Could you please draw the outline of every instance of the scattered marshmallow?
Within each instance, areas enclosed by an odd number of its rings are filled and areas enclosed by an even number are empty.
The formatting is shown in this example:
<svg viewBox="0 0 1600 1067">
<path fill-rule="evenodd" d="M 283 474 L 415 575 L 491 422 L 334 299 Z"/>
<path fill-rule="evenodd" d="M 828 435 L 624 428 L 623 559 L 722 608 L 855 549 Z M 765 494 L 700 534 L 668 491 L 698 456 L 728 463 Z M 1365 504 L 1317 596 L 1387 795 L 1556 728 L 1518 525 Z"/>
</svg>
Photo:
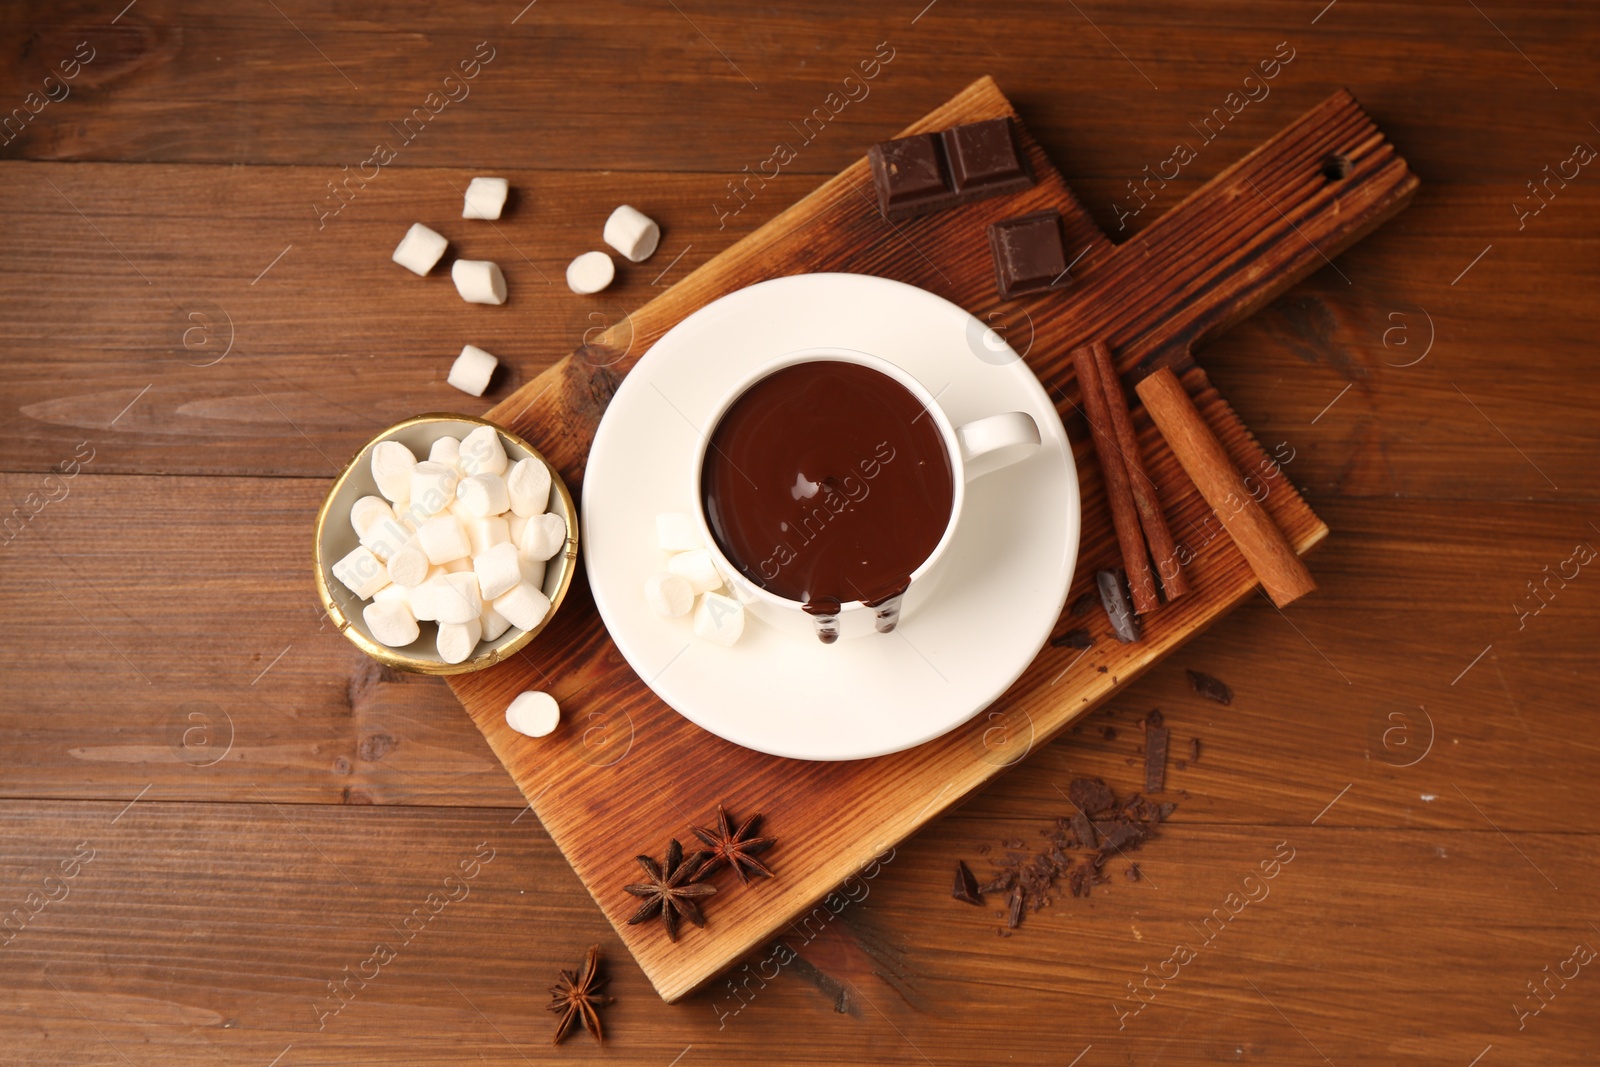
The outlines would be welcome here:
<svg viewBox="0 0 1600 1067">
<path fill-rule="evenodd" d="M 670 573 L 680 576 L 688 582 L 696 594 L 708 592 L 722 587 L 723 579 L 712 560 L 709 550 L 703 548 L 676 554 L 668 560 L 667 569 Z"/>
<path fill-rule="evenodd" d="M 426 554 L 416 540 L 412 539 L 390 558 L 387 565 L 387 575 L 394 584 L 408 589 L 418 587 L 426 581 L 429 575 L 430 564 Z"/>
<path fill-rule="evenodd" d="M 398 598 L 386 598 L 367 605 L 363 611 L 363 617 L 374 641 L 389 647 L 403 647 L 417 640 L 420 630 L 406 600 Z"/>
<path fill-rule="evenodd" d="M 661 513 L 656 516 L 656 527 L 659 546 L 662 550 L 675 553 L 704 548 L 704 544 L 693 518 L 686 513 Z"/>
<path fill-rule="evenodd" d="M 680 617 L 689 613 L 693 607 L 696 593 L 688 580 L 681 576 L 667 572 L 660 572 L 648 578 L 645 584 L 645 597 L 647 604 L 653 612 L 662 617 L 671 618 Z"/>
<path fill-rule="evenodd" d="M 359 546 L 331 566 L 332 574 L 355 595 L 364 600 L 371 597 L 391 581 L 383 564 L 366 546 Z"/>
<path fill-rule="evenodd" d="M 615 266 L 610 256 L 604 252 L 592 251 L 581 254 L 570 263 L 566 272 L 566 279 L 570 289 L 576 293 L 585 295 L 600 292 L 610 285 L 615 275 Z"/>
<path fill-rule="evenodd" d="M 517 548 L 508 542 L 496 546 L 476 556 L 472 562 L 483 599 L 492 600 L 508 592 L 524 580 Z"/>
<path fill-rule="evenodd" d="M 480 618 L 480 622 L 482 630 L 482 641 L 495 641 L 511 627 L 510 622 L 498 613 L 491 604 L 486 604 Z"/>
<path fill-rule="evenodd" d="M 603 237 L 605 242 L 633 262 L 640 262 L 650 257 L 657 248 L 660 237 L 660 229 L 656 222 L 629 205 L 620 205 L 611 215 L 604 226 Z"/>
<path fill-rule="evenodd" d="M 506 721 L 508 726 L 515 731 L 530 737 L 543 737 L 553 732 L 559 723 L 560 714 L 558 702 L 546 692 L 521 692 L 506 709 Z"/>
<path fill-rule="evenodd" d="M 506 179 L 495 177 L 473 177 L 465 193 L 462 219 L 499 220 L 508 196 L 508 183 Z"/>
<path fill-rule="evenodd" d="M 400 504 L 410 499 L 412 473 L 417 464 L 416 458 L 406 446 L 397 441 L 389 440 L 378 443 L 374 448 L 371 457 L 371 468 L 374 479 L 382 496 L 393 503 Z"/>
<path fill-rule="evenodd" d="M 706 592 L 702 598 L 694 616 L 693 626 L 696 636 L 727 646 L 733 646 L 742 634 L 745 618 L 743 605 L 737 600 L 715 592 Z"/>
<path fill-rule="evenodd" d="M 446 250 L 448 242 L 442 235 L 420 223 L 413 223 L 392 255 L 393 261 L 420 276 L 426 276 L 438 262 Z"/>
<path fill-rule="evenodd" d="M 351 525 L 359 537 L 364 537 L 368 529 L 381 520 L 395 520 L 395 515 L 389 503 L 381 497 L 368 495 L 358 499 L 352 507 L 350 515 Z"/>
<path fill-rule="evenodd" d="M 493 601 L 494 609 L 513 625 L 524 630 L 532 630 L 540 624 L 550 609 L 550 602 L 543 592 L 523 580 L 516 586 Z"/>
<path fill-rule="evenodd" d="M 493 426 L 479 426 L 461 439 L 460 462 L 462 473 L 469 475 L 492 474 L 503 476 L 507 471 L 509 460 L 498 432 Z"/>
<path fill-rule="evenodd" d="M 454 362 L 446 379 L 448 384 L 470 395 L 481 397 L 487 389 L 492 375 L 498 364 L 498 358 L 474 345 L 466 344 Z"/>
<path fill-rule="evenodd" d="M 441 463 L 460 471 L 460 459 L 461 441 L 455 437 L 446 436 L 440 438 L 433 443 L 430 449 L 428 458 L 430 462 Z"/>
<path fill-rule="evenodd" d="M 445 511 L 456 498 L 455 489 L 460 476 L 455 468 L 442 463 L 429 460 L 414 465 L 410 479 L 410 507 L 421 518 L 429 518 Z"/>
<path fill-rule="evenodd" d="M 462 479 L 456 489 L 459 505 L 474 519 L 482 519 L 502 514 L 510 508 L 510 498 L 505 480 L 497 474 L 477 474 Z"/>
<path fill-rule="evenodd" d="M 476 557 L 496 545 L 512 541 L 509 530 L 509 525 L 505 517 L 498 515 L 475 519 L 465 525 L 472 556 Z"/>
<path fill-rule="evenodd" d="M 463 623 L 439 622 L 437 638 L 437 649 L 442 660 L 450 665 L 467 661 L 483 635 L 480 621 L 476 616 Z"/>
<path fill-rule="evenodd" d="M 460 523 L 455 516 L 446 514 L 431 518 L 422 524 L 416 536 L 419 544 L 431 564 L 442 565 L 470 555 L 470 542 Z"/>
<path fill-rule="evenodd" d="M 567 533 L 566 522 L 561 515 L 548 512 L 528 518 L 518 545 L 524 558 L 534 561 L 548 560 L 556 555 L 565 544 Z"/>
<path fill-rule="evenodd" d="M 505 479 L 510 498 L 510 508 L 519 517 L 526 518 L 547 511 L 552 481 L 550 471 L 542 461 L 535 457 L 527 457 L 510 466 L 505 475 Z"/>
<path fill-rule="evenodd" d="M 501 305 L 505 303 L 507 292 L 504 276 L 497 264 L 491 261 L 458 259 L 452 264 L 451 271 L 452 279 L 461 297 L 469 303 L 493 305 Z"/>
</svg>

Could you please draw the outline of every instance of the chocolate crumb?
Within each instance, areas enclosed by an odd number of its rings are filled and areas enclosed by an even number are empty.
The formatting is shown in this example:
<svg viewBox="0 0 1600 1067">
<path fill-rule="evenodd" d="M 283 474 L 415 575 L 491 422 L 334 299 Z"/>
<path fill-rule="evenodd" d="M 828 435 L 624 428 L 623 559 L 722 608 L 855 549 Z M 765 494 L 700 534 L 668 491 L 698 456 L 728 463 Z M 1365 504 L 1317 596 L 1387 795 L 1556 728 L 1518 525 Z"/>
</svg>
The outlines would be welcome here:
<svg viewBox="0 0 1600 1067">
<path fill-rule="evenodd" d="M 1080 617 L 1087 614 L 1100 604 L 1100 600 L 1097 594 L 1091 591 L 1083 594 L 1074 600 L 1070 608 L 1070 614 L 1074 617 Z"/>
<path fill-rule="evenodd" d="M 1165 779 L 1170 730 L 1153 723 L 1147 727 L 1145 754 L 1145 793 L 1165 792 Z"/>
<path fill-rule="evenodd" d="M 1102 730 L 1102 734 L 1105 739 L 1109 741 L 1113 741 L 1119 736 L 1117 731 L 1114 727 L 1106 726 Z"/>
<path fill-rule="evenodd" d="M 1126 879 L 1132 882 L 1138 882 L 1141 876 L 1139 866 L 1136 862 L 1128 866 L 1124 872 Z"/>
<path fill-rule="evenodd" d="M 956 900 L 976 906 L 982 906 L 983 900 L 978 891 L 976 880 L 972 873 L 964 861 L 958 861 L 955 872 L 954 885 L 951 896 Z"/>
<path fill-rule="evenodd" d="M 1094 849 L 1096 844 L 1092 825 L 1086 814 L 1080 810 L 1072 816 L 1070 824 L 1077 847 L 1086 850 Z"/>
<path fill-rule="evenodd" d="M 1189 763 L 1198 763 L 1200 756 L 1201 746 L 1199 738 L 1192 738 L 1189 744 L 1190 753 L 1189 758 Z"/>
<path fill-rule="evenodd" d="M 1108 668 L 1104 665 L 1095 667 L 1098 673 L 1104 674 L 1108 672 Z"/>
<path fill-rule="evenodd" d="M 1228 685 L 1216 678 L 1205 673 L 1193 670 L 1185 670 L 1195 693 L 1225 705 L 1231 705 L 1234 694 Z"/>
<path fill-rule="evenodd" d="M 1070 783 L 1068 793 L 1070 801 L 1085 813 L 1093 814 L 1108 810 L 1115 806 L 1115 796 L 1103 780 L 1096 778 L 1077 778 Z"/>
<path fill-rule="evenodd" d="M 1050 643 L 1054 647 L 1067 647 L 1075 649 L 1087 649 L 1093 647 L 1093 639 L 1087 630 L 1079 628 L 1070 630 L 1052 639 Z"/>
<path fill-rule="evenodd" d="M 986 843 L 978 846 L 977 851 L 979 855 L 987 855 L 991 850 L 991 845 Z"/>
</svg>

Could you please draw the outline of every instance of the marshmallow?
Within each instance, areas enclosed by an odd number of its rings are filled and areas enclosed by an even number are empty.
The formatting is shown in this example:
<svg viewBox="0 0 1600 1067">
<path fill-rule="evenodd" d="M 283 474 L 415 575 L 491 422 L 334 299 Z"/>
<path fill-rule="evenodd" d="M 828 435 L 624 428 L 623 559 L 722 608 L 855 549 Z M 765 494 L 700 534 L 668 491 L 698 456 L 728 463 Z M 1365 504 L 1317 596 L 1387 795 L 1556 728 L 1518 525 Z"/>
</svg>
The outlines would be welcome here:
<svg viewBox="0 0 1600 1067">
<path fill-rule="evenodd" d="M 463 557 L 443 564 L 441 568 L 444 573 L 457 573 L 474 571 L 472 560 L 468 557 Z"/>
<path fill-rule="evenodd" d="M 470 555 L 470 542 L 459 521 L 454 516 L 446 514 L 431 518 L 422 524 L 416 536 L 418 542 L 431 564 L 442 565 Z"/>
<path fill-rule="evenodd" d="M 519 561 L 524 581 L 542 591 L 546 574 L 547 566 L 546 561 L 531 561 L 524 558 L 519 554 Z"/>
<path fill-rule="evenodd" d="M 374 603 L 394 601 L 409 604 L 409 593 L 406 587 L 391 583 L 375 593 L 372 599 Z"/>
<path fill-rule="evenodd" d="M 480 618 L 482 633 L 481 639 L 485 641 L 495 641 L 510 628 L 511 623 L 498 613 L 491 604 L 486 604 Z"/>
<path fill-rule="evenodd" d="M 473 519 L 482 519 L 500 515 L 511 507 L 506 481 L 497 474 L 479 474 L 466 477 L 457 485 L 457 496 L 460 507 Z"/>
<path fill-rule="evenodd" d="M 403 647 L 418 639 L 420 630 L 406 600 L 395 598 L 387 598 L 382 601 L 375 601 L 364 608 L 363 617 L 374 641 L 389 647 Z"/>
<path fill-rule="evenodd" d="M 599 292 L 611 284 L 615 274 L 615 266 L 610 256 L 604 252 L 592 251 L 581 254 L 570 263 L 566 272 L 566 279 L 570 289 L 575 293 L 588 295 Z"/>
<path fill-rule="evenodd" d="M 429 577 L 429 561 L 419 543 L 413 538 L 391 556 L 387 565 L 387 575 L 394 584 L 408 589 L 420 586 Z"/>
<path fill-rule="evenodd" d="M 492 375 L 498 364 L 497 357 L 476 346 L 467 343 L 454 362 L 446 380 L 448 384 L 470 395 L 481 397 L 487 389 Z"/>
<path fill-rule="evenodd" d="M 449 436 L 445 436 L 435 441 L 431 446 L 428 458 L 430 462 L 442 463 L 460 471 L 460 453 L 461 443 L 459 439 Z"/>
<path fill-rule="evenodd" d="M 395 503 L 402 503 L 411 497 L 411 480 L 413 471 L 417 464 L 416 458 L 406 446 L 396 441 L 389 440 L 378 443 L 373 449 L 371 457 L 371 470 L 379 491 L 385 499 Z"/>
<path fill-rule="evenodd" d="M 446 510 L 455 499 L 455 488 L 460 476 L 455 468 L 442 463 L 429 460 L 415 464 L 410 477 L 410 507 L 419 518 L 429 518 Z"/>
<path fill-rule="evenodd" d="M 472 561 L 482 597 L 489 601 L 508 592 L 524 580 L 516 547 L 508 542 L 496 546 L 476 556 Z"/>
<path fill-rule="evenodd" d="M 438 627 L 437 648 L 441 658 L 445 663 L 454 664 L 463 662 L 471 656 L 481 637 L 482 630 L 480 621 L 476 616 L 464 623 L 453 623 L 441 622 Z"/>
<path fill-rule="evenodd" d="M 549 470 L 541 460 L 535 457 L 527 457 L 514 463 L 504 475 L 510 498 L 510 508 L 517 515 L 525 518 L 544 512 L 548 505 L 552 480 Z"/>
<path fill-rule="evenodd" d="M 687 580 L 695 593 L 703 593 L 720 588 L 723 584 L 723 578 L 715 566 L 707 549 L 697 549 L 675 555 L 668 560 L 667 568 L 670 573 L 680 576 Z"/>
<path fill-rule="evenodd" d="M 694 520 L 690 515 L 682 513 L 661 513 L 656 516 L 656 527 L 659 546 L 665 552 L 683 552 L 703 548 L 704 544 Z"/>
<path fill-rule="evenodd" d="M 493 601 L 494 609 L 518 629 L 529 630 L 536 628 L 550 610 L 550 602 L 543 592 L 525 580 Z"/>
<path fill-rule="evenodd" d="M 556 729 L 560 719 L 559 707 L 554 698 L 544 692 L 521 692 L 506 709 L 506 723 L 512 730 L 530 737 L 545 737 Z"/>
<path fill-rule="evenodd" d="M 361 544 L 366 547 L 381 561 L 387 562 L 412 539 L 413 534 L 399 522 L 393 519 L 383 519 L 371 526 L 360 538 Z"/>
<path fill-rule="evenodd" d="M 509 460 L 497 430 L 491 426 L 480 426 L 469 433 L 461 440 L 460 467 L 463 474 L 468 475 L 493 474 L 503 476 L 507 470 Z"/>
<path fill-rule="evenodd" d="M 451 266 L 452 279 L 461 297 L 469 303 L 494 305 L 505 304 L 507 292 L 504 276 L 496 263 L 489 261 L 457 259 Z"/>
<path fill-rule="evenodd" d="M 514 511 L 502 516 L 508 524 L 509 539 L 513 542 L 520 545 L 523 531 L 528 521 L 527 517 L 517 515 Z"/>
<path fill-rule="evenodd" d="M 474 557 L 501 543 L 511 542 L 508 521 L 504 518 L 497 515 L 484 518 L 476 518 L 464 525 Z"/>
<path fill-rule="evenodd" d="M 470 572 L 441 574 L 430 578 L 412 591 L 411 598 L 414 614 L 417 618 L 447 623 L 461 624 L 476 618 L 482 613 L 483 601 L 479 594 L 476 575 Z"/>
<path fill-rule="evenodd" d="M 706 592 L 702 598 L 694 616 L 693 626 L 696 636 L 727 646 L 732 646 L 741 636 L 744 625 L 744 608 L 737 600 L 714 592 Z"/>
<path fill-rule="evenodd" d="M 361 538 L 372 525 L 383 519 L 394 520 L 394 513 L 388 502 L 381 497 L 368 495 L 358 499 L 352 507 L 350 515 L 351 526 Z"/>
<path fill-rule="evenodd" d="M 442 235 L 420 223 L 413 223 L 392 255 L 392 260 L 421 277 L 427 275 L 439 261 L 446 249 L 448 242 Z"/>
<path fill-rule="evenodd" d="M 683 576 L 661 571 L 647 579 L 644 589 L 647 604 L 653 612 L 662 617 L 671 618 L 686 615 L 694 607 L 695 590 Z"/>
<path fill-rule="evenodd" d="M 371 597 L 386 585 L 391 583 L 384 566 L 371 551 L 364 546 L 358 546 L 344 557 L 332 565 L 331 569 L 334 576 L 359 598 L 364 600 Z"/>
<path fill-rule="evenodd" d="M 603 237 L 605 242 L 633 262 L 640 262 L 650 257 L 657 248 L 660 237 L 660 229 L 656 222 L 629 205 L 622 205 L 615 209 L 604 226 Z"/>
<path fill-rule="evenodd" d="M 469 219 L 496 220 L 500 217 L 508 195 L 508 183 L 506 179 L 495 177 L 474 177 L 465 192 L 462 218 Z"/>
<path fill-rule="evenodd" d="M 518 544 L 523 557 L 532 561 L 548 560 L 557 554 L 565 543 L 567 535 L 566 523 L 562 516 L 551 513 L 546 513 L 530 517 L 524 527 L 522 537 Z"/>
</svg>

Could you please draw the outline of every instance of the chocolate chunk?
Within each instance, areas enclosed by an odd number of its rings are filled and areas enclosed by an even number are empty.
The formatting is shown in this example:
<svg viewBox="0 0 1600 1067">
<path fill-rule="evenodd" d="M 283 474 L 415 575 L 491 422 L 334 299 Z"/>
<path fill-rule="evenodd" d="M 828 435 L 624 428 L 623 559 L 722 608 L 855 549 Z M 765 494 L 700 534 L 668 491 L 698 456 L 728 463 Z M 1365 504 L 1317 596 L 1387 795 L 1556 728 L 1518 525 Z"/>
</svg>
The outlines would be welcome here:
<svg viewBox="0 0 1600 1067">
<path fill-rule="evenodd" d="M 1101 836 L 1105 848 L 1118 849 L 1140 840 L 1145 835 L 1136 823 L 1120 818 L 1110 820 L 1096 821 L 1093 826 Z"/>
<path fill-rule="evenodd" d="M 999 871 L 993 879 L 977 887 L 977 892 L 983 894 L 1008 890 L 1015 885 L 1016 875 L 1014 870 Z"/>
<path fill-rule="evenodd" d="M 1096 574 L 1097 585 L 1103 605 L 1109 618 L 1116 637 L 1123 643 L 1136 643 L 1141 637 L 1142 625 L 1133 608 L 1125 580 L 1118 570 L 1102 569 Z"/>
<path fill-rule="evenodd" d="M 1100 600 L 1096 592 L 1091 591 L 1082 594 L 1074 600 L 1070 608 L 1070 614 L 1074 617 L 1080 617 L 1087 614 L 1100 604 Z"/>
<path fill-rule="evenodd" d="M 957 126 L 943 132 L 943 141 L 953 190 L 964 202 L 983 197 L 1019 191 L 1033 185 L 1033 179 L 1018 148 L 1012 119 L 1003 117 Z"/>
<path fill-rule="evenodd" d="M 1185 670 L 1195 693 L 1225 705 L 1231 705 L 1234 693 L 1227 684 L 1214 677 L 1199 671 Z"/>
<path fill-rule="evenodd" d="M 1094 642 L 1087 630 L 1079 628 L 1070 630 L 1056 637 L 1052 638 L 1050 644 L 1054 647 L 1067 647 L 1077 649 L 1087 649 L 1092 647 Z"/>
<path fill-rule="evenodd" d="M 1011 118 L 998 118 L 951 128 L 940 134 L 919 134 L 877 143 L 867 151 L 881 213 L 890 220 L 900 220 L 1027 188 L 1035 181 L 1024 157 L 1020 154 Z"/>
<path fill-rule="evenodd" d="M 952 890 L 952 897 L 959 901 L 974 905 L 981 906 L 983 901 L 974 876 L 964 861 L 958 861 L 955 873 L 954 886 Z"/>
<path fill-rule="evenodd" d="M 1092 849 L 1096 847 L 1096 843 L 1092 825 L 1086 814 L 1080 810 L 1072 816 L 1070 823 L 1078 847 L 1082 849 Z"/>
<path fill-rule="evenodd" d="M 1159 793 L 1165 790 L 1166 763 L 1170 736 L 1170 729 L 1161 726 L 1150 725 L 1146 732 L 1145 767 L 1145 793 Z"/>
<path fill-rule="evenodd" d="M 1008 900 L 1007 927 L 1013 929 L 1019 926 L 1022 917 L 1024 900 L 1024 892 L 1021 885 L 1013 889 Z"/>
<path fill-rule="evenodd" d="M 988 238 L 993 258 L 998 291 L 1001 299 L 1058 288 L 1069 283 L 1060 214 L 1052 209 L 1000 221 L 988 226 Z"/>
<path fill-rule="evenodd" d="M 1083 811 L 1091 814 L 1108 810 L 1115 806 L 1115 797 L 1109 787 L 1101 779 L 1079 778 L 1073 780 L 1069 786 L 1069 798 L 1073 804 Z"/>
<path fill-rule="evenodd" d="M 949 206 L 952 199 L 945 171 L 944 155 L 939 138 L 934 134 L 919 134 L 875 144 L 868 152 L 880 209 L 887 218 L 899 219 Z"/>
</svg>

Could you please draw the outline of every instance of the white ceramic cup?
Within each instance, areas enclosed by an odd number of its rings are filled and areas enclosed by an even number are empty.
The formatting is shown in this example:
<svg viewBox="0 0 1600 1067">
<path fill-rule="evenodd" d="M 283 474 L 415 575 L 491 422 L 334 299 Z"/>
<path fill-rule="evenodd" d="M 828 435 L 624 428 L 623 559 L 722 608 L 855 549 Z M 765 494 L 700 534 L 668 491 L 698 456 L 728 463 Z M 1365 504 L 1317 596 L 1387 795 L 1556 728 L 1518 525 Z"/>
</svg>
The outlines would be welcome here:
<svg viewBox="0 0 1600 1067">
<path fill-rule="evenodd" d="M 938 566 L 955 534 L 964 508 L 965 483 L 1023 459 L 1038 448 L 1042 437 L 1032 415 L 1019 411 L 1004 412 L 954 426 L 936 400 L 915 378 L 885 359 L 857 351 L 825 347 L 793 351 L 762 366 L 734 385 L 714 408 L 696 455 L 691 484 L 698 529 L 731 593 L 745 605 L 746 611 L 787 633 L 816 640 L 825 627 L 832 627 L 841 639 L 888 631 L 925 601 L 936 583 Z M 819 626 L 818 618 L 806 612 L 803 602 L 775 595 L 744 576 L 721 551 L 707 521 L 701 487 L 706 454 L 723 415 L 752 386 L 778 370 L 799 364 L 821 361 L 849 362 L 881 372 L 911 392 L 933 419 L 945 444 L 953 481 L 951 514 L 941 537 L 929 556 L 911 573 L 908 588 L 897 604 L 869 606 L 858 600 L 843 603 L 837 616 Z"/>
</svg>

